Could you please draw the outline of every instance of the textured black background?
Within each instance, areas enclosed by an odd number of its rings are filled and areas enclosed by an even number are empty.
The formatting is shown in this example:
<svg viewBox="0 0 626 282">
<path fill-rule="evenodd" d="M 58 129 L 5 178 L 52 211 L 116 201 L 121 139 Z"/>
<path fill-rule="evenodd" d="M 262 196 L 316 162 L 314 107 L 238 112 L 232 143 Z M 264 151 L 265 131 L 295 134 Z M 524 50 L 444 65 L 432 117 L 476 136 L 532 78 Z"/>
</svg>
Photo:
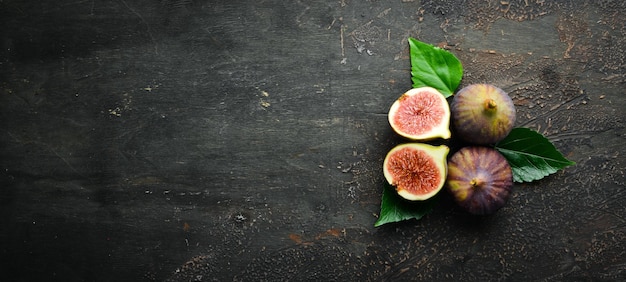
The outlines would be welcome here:
<svg viewBox="0 0 626 282">
<path fill-rule="evenodd" d="M 353 1 L 250 1 L 150 0 L 20 1 L 0 0 L 0 279 L 4 281 L 147 281 L 308 280 L 332 281 L 401 280 L 626 280 L 625 120 L 626 44 L 626 6 L 623 1 L 477 0 L 455 1 Z M 408 36 L 449 49 L 462 60 L 466 72 L 462 84 L 489 82 L 509 91 L 518 109 L 518 124 L 544 133 L 575 165 L 537 182 L 515 185 L 512 198 L 504 209 L 487 218 L 470 218 L 445 201 L 424 219 L 373 228 L 379 208 L 383 179 L 380 165 L 387 150 L 403 141 L 391 131 L 385 116 L 394 99 L 411 87 Z"/>
</svg>

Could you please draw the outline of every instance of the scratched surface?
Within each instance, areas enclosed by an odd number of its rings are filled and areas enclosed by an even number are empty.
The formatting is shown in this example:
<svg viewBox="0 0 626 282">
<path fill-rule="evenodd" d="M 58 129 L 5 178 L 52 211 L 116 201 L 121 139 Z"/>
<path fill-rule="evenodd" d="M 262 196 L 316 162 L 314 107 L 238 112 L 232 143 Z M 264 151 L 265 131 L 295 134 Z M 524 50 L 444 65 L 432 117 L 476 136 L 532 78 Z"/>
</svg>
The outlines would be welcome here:
<svg viewBox="0 0 626 282">
<path fill-rule="evenodd" d="M 623 1 L 477 0 L 457 1 L 207 1 L 195 0 L 27 1 L 0 1 L 0 260 L 0 281 L 269 281 L 498 280 L 626 280 L 626 194 L 625 159 L 626 5 Z M 424 219 L 373 228 L 380 205 L 382 182 L 381 164 L 386 151 L 402 141 L 389 128 L 385 115 L 392 102 L 410 87 L 408 36 L 449 49 L 465 64 L 464 84 L 490 82 L 510 92 L 518 110 L 518 124 L 544 133 L 575 165 L 535 183 L 516 184 L 509 205 L 489 218 L 468 218 L 446 200 Z"/>
</svg>

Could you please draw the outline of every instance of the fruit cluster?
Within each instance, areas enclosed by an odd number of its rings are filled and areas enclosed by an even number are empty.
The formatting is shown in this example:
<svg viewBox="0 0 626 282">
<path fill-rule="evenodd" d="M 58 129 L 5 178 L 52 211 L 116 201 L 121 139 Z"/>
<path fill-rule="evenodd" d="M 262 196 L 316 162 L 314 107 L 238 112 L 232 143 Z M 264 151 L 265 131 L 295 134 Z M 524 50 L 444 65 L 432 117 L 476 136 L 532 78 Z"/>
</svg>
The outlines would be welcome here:
<svg viewBox="0 0 626 282">
<path fill-rule="evenodd" d="M 439 91 L 430 87 L 415 88 L 408 91 L 396 100 L 391 107 L 388 116 L 389 122 L 394 131 L 413 142 L 396 146 L 387 155 L 384 161 L 383 170 L 385 178 L 396 190 L 399 195 L 407 200 L 416 201 L 426 200 L 434 196 L 445 186 L 460 207 L 472 214 L 491 214 L 503 207 L 508 200 L 513 183 L 511 167 L 507 161 L 499 152 L 488 145 L 494 144 L 505 138 L 513 128 L 516 117 L 515 107 L 510 97 L 501 89 L 489 84 L 474 84 L 461 89 L 454 97 L 450 105 Z M 454 134 L 468 144 L 447 159 L 450 149 L 445 145 L 435 146 L 418 142 L 425 142 L 436 138 L 449 139 L 452 135 L 449 129 L 451 119 Z"/>
</svg>

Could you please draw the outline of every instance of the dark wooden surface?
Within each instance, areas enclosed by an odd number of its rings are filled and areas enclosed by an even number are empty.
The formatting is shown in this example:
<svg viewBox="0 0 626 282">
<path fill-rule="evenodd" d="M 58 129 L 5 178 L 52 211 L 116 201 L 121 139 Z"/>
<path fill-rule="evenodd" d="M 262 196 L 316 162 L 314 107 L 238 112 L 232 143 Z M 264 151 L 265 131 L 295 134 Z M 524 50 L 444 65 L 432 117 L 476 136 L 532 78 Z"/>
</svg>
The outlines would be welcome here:
<svg viewBox="0 0 626 282">
<path fill-rule="evenodd" d="M 440 280 L 626 280 L 625 119 L 625 4 L 621 1 L 389 1 L 203 1 L 199 0 L 23 1 L 0 1 L 0 258 L 0 281 L 140 281 L 317 280 L 321 281 Z M 541 131 L 576 165 L 531 184 L 515 184 L 513 197 L 504 209 L 487 218 L 470 218 L 445 201 L 424 219 L 375 228 L 383 181 L 381 166 L 385 153 L 400 141 L 387 124 L 386 113 L 392 102 L 410 87 L 408 36 L 450 49 L 465 65 L 463 84 L 489 82 L 509 91 L 519 111 L 518 125 Z"/>
</svg>

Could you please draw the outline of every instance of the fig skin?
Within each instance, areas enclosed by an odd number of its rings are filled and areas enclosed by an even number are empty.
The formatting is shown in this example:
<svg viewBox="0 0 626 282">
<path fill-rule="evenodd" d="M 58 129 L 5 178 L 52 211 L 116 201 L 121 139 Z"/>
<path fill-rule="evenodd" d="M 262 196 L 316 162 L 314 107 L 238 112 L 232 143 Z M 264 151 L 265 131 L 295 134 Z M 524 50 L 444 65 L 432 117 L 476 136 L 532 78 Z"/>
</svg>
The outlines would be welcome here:
<svg viewBox="0 0 626 282">
<path fill-rule="evenodd" d="M 461 89 L 454 97 L 450 106 L 452 121 L 455 131 L 462 139 L 470 143 L 478 145 L 485 145 L 497 143 L 506 137 L 513 128 L 516 120 L 516 111 L 512 100 L 506 92 L 495 86 L 488 84 L 472 84 Z"/>
<path fill-rule="evenodd" d="M 477 215 L 486 215 L 494 213 L 505 205 L 510 196 L 513 181 L 511 168 L 506 159 L 496 150 L 492 148 L 480 146 L 464 147 L 452 155 L 448 162 L 448 174 L 446 182 L 446 187 L 451 194 L 458 205 L 467 212 Z"/>
</svg>

